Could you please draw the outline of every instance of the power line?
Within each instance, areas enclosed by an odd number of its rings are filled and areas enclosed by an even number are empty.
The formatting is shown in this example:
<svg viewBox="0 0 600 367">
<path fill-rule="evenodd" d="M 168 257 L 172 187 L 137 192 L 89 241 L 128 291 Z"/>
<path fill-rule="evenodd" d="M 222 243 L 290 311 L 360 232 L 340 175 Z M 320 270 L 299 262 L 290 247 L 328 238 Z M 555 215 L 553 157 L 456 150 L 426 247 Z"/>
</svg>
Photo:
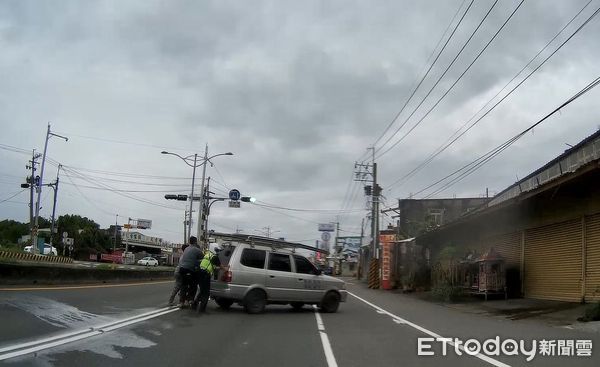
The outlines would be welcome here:
<svg viewBox="0 0 600 367">
<path fill-rule="evenodd" d="M 29 156 L 31 154 L 31 150 L 28 150 L 10 145 L 0 143 L 0 149 L 9 151 L 17 153 L 25 154 Z"/>
<path fill-rule="evenodd" d="M 148 204 L 164 208 L 176 210 L 181 210 L 180 208 L 174 207 L 156 202 L 133 195 L 121 192 L 115 191 L 115 188 L 95 181 L 86 177 L 82 174 L 68 168 L 63 169 L 66 173 L 66 174 L 70 173 L 74 174 L 79 177 L 91 184 L 109 189 L 108 191 L 110 191 L 118 195 L 131 199 Z"/>
<path fill-rule="evenodd" d="M 70 137 L 76 137 L 84 139 L 93 140 L 112 143 L 118 144 L 138 146 L 152 148 L 156 148 L 174 150 L 189 152 L 195 150 L 192 148 L 187 149 L 179 147 L 172 147 L 159 145 L 139 143 L 128 141 L 117 140 L 105 138 L 101 138 L 96 136 L 89 136 L 71 133 L 69 132 L 58 132 L 62 135 L 67 135 Z"/>
<path fill-rule="evenodd" d="M 393 186 L 413 176 L 440 154 L 453 144 L 490 113 L 510 95 L 517 89 L 536 72 L 572 38 L 597 15 L 600 8 L 598 9 L 548 56 L 522 80 L 515 86 L 503 97 L 497 102 L 484 114 L 472 123 L 464 132 L 459 132 L 476 117 L 481 112 L 513 82 L 523 71 L 527 69 L 538 56 L 570 25 L 584 10 L 593 0 L 590 0 L 545 46 L 544 46 L 518 73 L 516 73 L 513 77 L 498 93 L 485 103 L 479 111 L 478 111 L 439 147 L 429 155 L 429 157 L 408 173 L 392 183 L 388 186 L 388 190 Z"/>
<path fill-rule="evenodd" d="M 161 179 L 182 180 L 190 180 L 190 177 L 170 176 L 166 176 L 152 175 L 132 173 L 110 171 L 91 169 L 83 167 L 80 167 L 64 165 L 62 166 L 78 171 L 90 172 L 104 175 L 113 176 L 117 176 L 129 178 Z M 98 176 L 92 176 L 95 177 L 100 177 Z"/>
<path fill-rule="evenodd" d="M 0 200 L 0 203 L 2 203 L 6 202 L 15 197 L 23 192 L 27 190 L 28 189 L 25 189 L 21 190 L 15 193 L 15 194 L 8 197 L 6 199 Z"/>
<path fill-rule="evenodd" d="M 489 151 L 475 160 L 448 175 L 424 188 L 415 193 L 415 196 L 458 174 L 457 176 L 433 192 L 426 196 L 426 198 L 433 196 L 452 186 L 471 174 L 482 166 L 487 163 L 505 150 L 515 142 L 556 113 L 597 86 L 600 82 L 600 77 L 598 77 L 581 90 L 541 119 L 524 130 L 493 149 Z"/>
<path fill-rule="evenodd" d="M 121 189 L 111 189 L 102 187 L 83 185 L 77 185 L 78 187 L 83 188 L 87 188 L 91 189 L 107 191 L 120 192 L 138 193 L 142 192 L 153 193 L 163 193 L 167 190 L 143 190 Z M 190 191 L 188 190 L 168 190 L 169 192 L 184 193 Z M 71 183 L 65 183 L 65 184 L 73 186 L 73 184 Z"/>
<path fill-rule="evenodd" d="M 254 203 L 253 204 L 253 205 L 270 208 L 274 209 L 278 209 L 290 211 L 303 212 L 329 213 L 335 212 L 339 212 L 339 210 L 337 209 L 314 209 L 296 208 L 292 208 L 273 205 L 263 204 L 259 204 L 263 201 L 258 201 Z M 345 212 L 352 212 L 363 211 L 363 209 L 349 209 L 344 211 Z"/>
<path fill-rule="evenodd" d="M 396 120 L 397 120 L 422 84 L 438 60 L 457 30 L 467 14 L 474 2 L 474 0 L 471 0 L 470 4 L 467 7 L 459 21 L 455 26 L 450 35 L 427 70 L 418 83 L 414 88 L 400 110 L 391 121 L 388 125 L 384 131 L 376 140 L 372 145 L 374 147 L 389 130 Z M 447 27 L 435 48 L 427 61 L 428 62 L 443 39 L 450 28 L 456 17 L 460 11 L 466 0 L 459 6 L 459 7 Z M 403 124 L 400 128 L 405 125 Z"/>
<path fill-rule="evenodd" d="M 383 152 L 378 154 L 377 158 L 380 158 L 389 152 L 408 136 L 413 131 L 418 127 L 421 123 L 439 104 L 457 84 L 462 78 L 471 68 L 504 28 L 523 4 L 525 0 L 521 0 L 521 1 L 491 38 L 471 62 L 455 81 L 435 103 L 400 139 L 395 142 Z M 430 91 L 430 93 L 441 79 L 441 76 Z M 429 96 L 429 92 L 425 97 L 422 102 Z M 496 3 L 493 4 L 491 10 Z M 416 108 L 413 112 L 416 112 Z M 486 16 L 489 14 L 489 11 Z"/>
</svg>

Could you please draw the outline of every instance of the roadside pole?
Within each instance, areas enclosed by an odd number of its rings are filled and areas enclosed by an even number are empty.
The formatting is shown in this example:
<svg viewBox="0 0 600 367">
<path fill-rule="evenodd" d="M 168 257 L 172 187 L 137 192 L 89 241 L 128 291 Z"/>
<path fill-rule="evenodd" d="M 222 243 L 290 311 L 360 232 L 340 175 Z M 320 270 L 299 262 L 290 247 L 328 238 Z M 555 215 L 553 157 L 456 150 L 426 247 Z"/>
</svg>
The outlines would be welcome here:
<svg viewBox="0 0 600 367">
<path fill-rule="evenodd" d="M 59 187 L 59 178 L 60 168 L 61 170 L 62 166 L 60 163 L 58 167 L 56 181 L 53 186 L 54 190 L 53 207 L 51 221 L 50 246 L 51 245 L 52 247 L 52 241 L 54 237 L 55 229 L 55 218 L 57 199 L 57 195 Z"/>
<path fill-rule="evenodd" d="M 208 143 L 205 146 L 205 154 L 203 160 L 203 170 L 201 182 L 201 198 L 199 211 L 198 215 L 197 236 L 198 240 L 207 242 L 208 240 L 204 236 L 205 231 L 204 224 L 204 220 L 202 219 L 204 214 L 203 199 L 205 195 L 205 185 L 206 167 L 208 159 Z M 190 228 L 190 235 L 191 233 L 191 226 Z M 193 202 L 193 197 L 192 200 Z"/>
<path fill-rule="evenodd" d="M 37 186 L 36 184 L 37 198 L 35 212 L 35 221 L 33 233 L 32 242 L 34 253 L 38 253 L 38 238 L 39 220 L 40 204 L 42 191 L 44 170 L 45 166 L 45 162 L 47 153 L 48 142 L 51 136 L 56 136 L 68 141 L 68 138 L 63 136 L 58 135 L 51 132 L 51 126 L 49 122 L 47 128 L 47 133 L 44 146 L 44 150 L 41 163 L 40 170 L 39 181 Z"/>
<path fill-rule="evenodd" d="M 113 253 L 113 255 L 116 249 L 117 236 L 118 218 L 118 214 L 116 214 L 115 226 L 114 235 Z"/>
</svg>

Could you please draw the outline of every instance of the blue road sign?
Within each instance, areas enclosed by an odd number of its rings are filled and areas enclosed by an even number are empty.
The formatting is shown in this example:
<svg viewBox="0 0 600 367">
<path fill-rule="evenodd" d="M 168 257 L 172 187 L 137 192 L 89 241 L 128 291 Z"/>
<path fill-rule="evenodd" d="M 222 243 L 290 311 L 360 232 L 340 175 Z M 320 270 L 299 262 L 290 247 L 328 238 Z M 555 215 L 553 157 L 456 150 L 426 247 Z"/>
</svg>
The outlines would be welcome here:
<svg viewBox="0 0 600 367">
<path fill-rule="evenodd" d="M 240 200 L 241 195 L 240 191 L 236 189 L 233 189 L 229 191 L 229 199 L 235 201 Z"/>
</svg>

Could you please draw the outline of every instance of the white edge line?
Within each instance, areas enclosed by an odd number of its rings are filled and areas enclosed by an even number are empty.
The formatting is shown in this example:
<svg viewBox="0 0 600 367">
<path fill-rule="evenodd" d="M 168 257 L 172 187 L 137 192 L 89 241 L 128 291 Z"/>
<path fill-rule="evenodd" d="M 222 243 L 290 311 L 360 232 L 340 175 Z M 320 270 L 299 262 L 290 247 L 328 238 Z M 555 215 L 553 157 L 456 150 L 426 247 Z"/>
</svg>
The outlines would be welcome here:
<svg viewBox="0 0 600 367">
<path fill-rule="evenodd" d="M 168 308 L 158 310 L 122 320 L 107 325 L 115 325 L 106 328 L 100 327 L 95 327 L 86 332 L 85 330 L 68 334 L 59 335 L 53 338 L 48 338 L 40 341 L 27 343 L 5 348 L 5 350 L 10 350 L 19 349 L 31 345 L 38 345 L 31 348 L 23 349 L 13 352 L 0 355 L 0 361 L 16 357 L 51 348 L 95 336 L 118 329 L 123 327 L 150 319 L 179 310 L 179 308 Z M 53 342 L 44 344 L 40 344 L 40 343 L 49 340 L 57 340 Z M 65 338 L 67 335 L 76 335 Z"/>
<path fill-rule="evenodd" d="M 169 307 L 164 308 L 148 312 L 135 316 L 130 317 L 125 319 L 119 320 L 102 325 L 91 327 L 84 329 L 72 332 L 61 334 L 46 338 L 42 339 L 6 347 L 0 349 L 0 353 L 4 353 L 9 351 L 26 348 L 31 346 L 43 344 L 63 339 L 69 338 L 73 336 L 108 327 L 129 321 L 135 319 L 170 309 Z"/>
<path fill-rule="evenodd" d="M 381 312 L 380 313 L 386 314 L 392 317 L 394 321 L 403 323 L 408 325 L 426 334 L 436 338 L 441 338 L 441 336 L 431 331 L 409 321 L 389 312 L 374 304 L 348 291 L 348 295 L 349 294 L 354 297 Z M 511 366 L 487 356 L 480 353 L 475 355 L 469 354 L 471 356 L 476 357 L 495 366 L 500 367 L 511 367 Z M 458 345 L 459 349 L 465 351 L 463 345 Z M 449 341 L 448 344 L 454 346 L 455 346 L 455 343 Z"/>
<path fill-rule="evenodd" d="M 62 339 L 88 332 L 93 331 L 92 328 L 85 329 L 76 331 L 63 334 L 55 335 L 55 336 L 30 342 L 22 343 L 23 344 L 14 345 L 2 348 L 0 348 L 0 353 L 2 353 L 18 349 L 21 349 L 35 345 L 51 342 L 60 339 Z"/>
<path fill-rule="evenodd" d="M 334 355 L 331 346 L 328 336 L 325 331 L 324 325 L 320 314 L 317 307 L 313 305 L 314 311 L 321 340 L 328 367 L 336 367 L 338 366 Z"/>
</svg>

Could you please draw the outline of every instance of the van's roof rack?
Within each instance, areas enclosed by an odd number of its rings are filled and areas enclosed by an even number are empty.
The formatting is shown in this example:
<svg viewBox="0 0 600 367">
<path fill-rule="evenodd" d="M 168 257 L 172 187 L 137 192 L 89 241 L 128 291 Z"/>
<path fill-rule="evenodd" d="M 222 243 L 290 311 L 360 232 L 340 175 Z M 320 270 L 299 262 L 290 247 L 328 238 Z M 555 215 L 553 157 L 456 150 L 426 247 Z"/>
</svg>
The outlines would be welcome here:
<svg viewBox="0 0 600 367">
<path fill-rule="evenodd" d="M 290 242 L 282 240 L 259 236 L 237 233 L 230 233 L 210 232 L 209 237 L 219 238 L 221 240 L 237 242 L 274 247 L 295 249 L 297 248 L 327 254 L 329 253 L 329 251 L 300 243 Z"/>
</svg>

